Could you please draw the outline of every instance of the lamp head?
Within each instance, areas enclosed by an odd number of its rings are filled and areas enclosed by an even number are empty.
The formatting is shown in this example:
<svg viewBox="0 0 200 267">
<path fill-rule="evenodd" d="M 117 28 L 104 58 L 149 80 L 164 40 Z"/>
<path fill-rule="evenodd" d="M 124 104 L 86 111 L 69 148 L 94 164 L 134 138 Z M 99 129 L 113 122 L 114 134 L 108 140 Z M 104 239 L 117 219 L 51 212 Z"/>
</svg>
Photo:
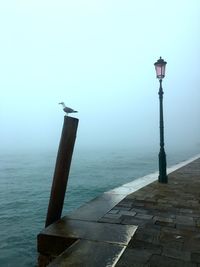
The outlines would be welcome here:
<svg viewBox="0 0 200 267">
<path fill-rule="evenodd" d="M 166 62 L 160 57 L 154 64 L 156 71 L 156 75 L 158 79 L 163 79 L 165 76 L 165 69 L 167 62 Z"/>
</svg>

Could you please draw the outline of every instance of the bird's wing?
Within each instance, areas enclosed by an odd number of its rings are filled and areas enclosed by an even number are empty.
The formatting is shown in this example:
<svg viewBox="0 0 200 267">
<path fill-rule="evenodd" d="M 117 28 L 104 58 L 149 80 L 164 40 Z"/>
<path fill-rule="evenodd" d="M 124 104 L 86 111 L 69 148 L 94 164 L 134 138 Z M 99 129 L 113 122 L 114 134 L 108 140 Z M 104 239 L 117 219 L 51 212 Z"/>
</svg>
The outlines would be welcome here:
<svg viewBox="0 0 200 267">
<path fill-rule="evenodd" d="M 68 107 L 65 107 L 63 110 L 68 113 L 75 111 L 74 110 Z"/>
</svg>

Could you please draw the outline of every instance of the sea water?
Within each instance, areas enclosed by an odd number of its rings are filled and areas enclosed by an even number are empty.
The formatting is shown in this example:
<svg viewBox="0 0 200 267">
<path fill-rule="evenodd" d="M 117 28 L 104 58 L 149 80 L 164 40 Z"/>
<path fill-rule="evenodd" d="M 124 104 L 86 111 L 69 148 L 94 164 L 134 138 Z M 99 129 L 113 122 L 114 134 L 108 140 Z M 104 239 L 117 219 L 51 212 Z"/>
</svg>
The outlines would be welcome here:
<svg viewBox="0 0 200 267">
<path fill-rule="evenodd" d="M 44 152 L 4 153 L 0 154 L 0 266 L 5 267 L 32 267 L 37 265 L 37 235 L 44 227 L 51 187 L 56 157 L 56 151 L 52 152 Z M 63 211 L 64 215 L 88 201 L 104 192 L 155 171 L 158 169 L 158 162 L 157 153 L 150 151 L 120 150 L 85 150 L 83 149 L 79 151 L 75 150 L 72 162 Z M 197 154 L 199 151 L 192 150 L 188 151 L 177 151 L 172 153 L 167 156 L 168 166 L 175 164 Z"/>
</svg>

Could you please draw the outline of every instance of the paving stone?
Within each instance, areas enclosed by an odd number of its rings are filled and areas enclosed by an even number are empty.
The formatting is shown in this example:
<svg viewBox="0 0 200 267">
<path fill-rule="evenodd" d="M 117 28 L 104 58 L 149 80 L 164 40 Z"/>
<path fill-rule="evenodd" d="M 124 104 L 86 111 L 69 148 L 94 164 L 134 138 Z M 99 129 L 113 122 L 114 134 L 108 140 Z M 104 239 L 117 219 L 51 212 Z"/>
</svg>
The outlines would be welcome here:
<svg viewBox="0 0 200 267">
<path fill-rule="evenodd" d="M 149 220 L 153 218 L 153 215 L 146 214 L 138 213 L 135 217 L 140 219 Z"/>
<path fill-rule="evenodd" d="M 193 214 L 193 210 L 189 209 L 183 208 L 179 210 L 181 211 L 180 212 L 184 214 L 186 213 L 187 214 Z"/>
<path fill-rule="evenodd" d="M 121 223 L 127 225 L 140 225 L 138 226 L 144 225 L 145 221 L 144 223 L 144 220 L 141 220 L 136 218 L 132 216 L 122 215 L 121 219 Z"/>
<path fill-rule="evenodd" d="M 161 210 L 157 211 L 159 210 L 155 210 L 153 213 L 154 217 L 157 216 L 159 217 L 172 219 L 172 220 L 176 218 L 176 214 L 175 216 L 176 213 L 170 210 L 171 211 Z"/>
<path fill-rule="evenodd" d="M 161 203 L 163 204 L 159 204 L 158 203 L 157 208 L 164 211 L 169 211 L 172 207 L 174 205 L 168 204 L 167 204 Z"/>
<path fill-rule="evenodd" d="M 189 230 L 191 232 L 199 232 L 199 228 L 194 225 L 195 226 L 192 226 L 184 224 L 176 224 L 176 228 L 181 230 L 184 231 L 188 231 Z"/>
<path fill-rule="evenodd" d="M 129 201 L 123 201 L 125 200 L 122 201 L 116 206 L 121 207 L 126 207 L 131 208 L 132 207 L 132 203 L 129 199 Z"/>
<path fill-rule="evenodd" d="M 133 206 L 138 207 L 144 207 L 145 203 L 145 201 L 138 200 L 134 200 L 133 202 Z"/>
<path fill-rule="evenodd" d="M 196 240 L 194 236 L 190 238 L 189 237 L 187 241 L 183 243 L 183 249 L 188 250 L 188 251 L 199 252 L 200 250 L 200 244 L 199 240 Z"/>
<path fill-rule="evenodd" d="M 142 229 L 143 227 L 144 231 L 151 230 L 159 231 L 159 233 L 162 228 L 160 225 L 158 225 L 154 224 L 153 220 L 149 220 L 145 221 L 145 224 L 139 228 Z"/>
<path fill-rule="evenodd" d="M 136 262 L 133 262 L 123 261 L 122 260 L 120 261 L 114 266 L 119 267 L 149 267 L 148 263 L 146 264 L 144 264 Z"/>
<path fill-rule="evenodd" d="M 165 242 L 165 243 L 160 241 L 161 244 L 167 248 L 169 248 L 174 249 L 179 251 L 183 250 L 184 246 L 183 243 L 184 245 L 184 243 L 176 241 L 171 241 Z"/>
<path fill-rule="evenodd" d="M 137 200 L 142 201 L 146 201 L 146 196 L 143 195 L 145 194 L 140 194 L 142 195 L 137 196 Z"/>
<path fill-rule="evenodd" d="M 113 209 L 108 212 L 110 214 L 116 214 L 120 211 L 116 209 Z"/>
<path fill-rule="evenodd" d="M 102 218 L 107 218 L 116 219 L 120 219 L 121 215 L 120 213 L 114 214 L 106 213 L 108 214 L 104 214 L 106 215 Z"/>
<path fill-rule="evenodd" d="M 150 254 L 157 254 L 157 255 L 161 254 L 162 250 L 162 249 L 161 245 L 154 244 L 149 242 L 147 242 L 140 240 L 136 239 L 136 237 L 132 238 L 132 239 L 128 245 L 129 248 L 134 248 L 143 250 L 147 250 L 147 251 L 152 253 Z"/>
<path fill-rule="evenodd" d="M 122 206 L 116 206 L 116 209 L 120 211 L 123 210 L 127 210 L 127 211 L 132 209 L 130 207 Z"/>
<path fill-rule="evenodd" d="M 131 216 L 135 216 L 136 214 L 136 212 L 131 210 L 130 211 L 122 210 L 119 212 L 120 216 L 124 215 Z"/>
<path fill-rule="evenodd" d="M 199 204 L 200 203 L 196 200 L 189 200 L 188 202 L 189 206 L 198 206 Z"/>
<path fill-rule="evenodd" d="M 193 217 L 189 216 L 183 216 L 177 215 L 176 218 L 176 220 L 175 220 L 177 224 L 192 226 L 195 226 L 195 223 Z"/>
<path fill-rule="evenodd" d="M 148 214 L 150 212 L 148 210 L 136 207 L 134 207 L 130 210 L 135 212 L 138 213 Z"/>
<path fill-rule="evenodd" d="M 175 224 L 173 219 L 169 218 L 162 217 L 156 216 L 152 219 L 156 222 L 154 223 L 161 226 L 174 227 L 175 227 Z"/>
<path fill-rule="evenodd" d="M 191 252 L 187 251 L 185 251 L 177 249 L 170 247 L 165 247 L 167 246 L 163 247 L 163 253 L 161 253 L 165 256 L 173 258 L 178 259 L 185 261 L 190 261 L 191 259 Z"/>
<path fill-rule="evenodd" d="M 168 223 L 172 223 L 175 221 L 173 219 L 164 217 L 156 216 L 155 215 L 153 219 L 156 223 L 156 221 L 161 222 Z"/>
<path fill-rule="evenodd" d="M 200 253 L 193 253 L 192 252 L 191 257 L 192 262 L 200 263 Z"/>
<path fill-rule="evenodd" d="M 157 201 L 160 205 L 160 203 L 165 204 L 169 203 L 168 202 L 168 200 L 166 199 L 158 199 Z"/>
<path fill-rule="evenodd" d="M 149 267 L 196 267 L 196 264 L 195 264 L 188 262 L 184 262 L 184 261 L 171 258 L 161 255 L 163 256 L 157 255 L 152 255 L 148 263 L 149 265 Z"/>
<path fill-rule="evenodd" d="M 160 244 L 160 238 L 159 240 L 160 232 L 159 230 L 144 228 L 141 229 L 140 226 L 135 233 L 135 234 L 133 238 L 133 243 L 135 239 L 138 240 L 145 241 L 143 242 L 148 242 L 154 244 Z"/>
<path fill-rule="evenodd" d="M 114 218 L 108 218 L 104 217 L 102 218 L 97 222 L 105 223 L 118 224 L 122 223 L 121 222 L 121 220 L 119 217 L 118 219 Z"/>
<path fill-rule="evenodd" d="M 136 249 L 132 248 L 132 249 L 127 248 L 121 257 L 119 261 L 116 266 L 123 266 L 123 265 L 128 267 L 128 266 L 132 267 L 133 266 L 144 266 L 145 262 L 146 264 L 150 258 L 152 254 L 147 250 Z M 136 265 L 132 265 L 136 263 L 138 264 Z"/>
<path fill-rule="evenodd" d="M 165 243 L 174 242 L 179 242 L 183 243 L 185 239 L 181 232 L 177 229 L 171 229 L 167 228 L 169 229 L 163 228 L 165 229 L 161 229 L 160 236 L 160 241 L 165 244 Z"/>
</svg>

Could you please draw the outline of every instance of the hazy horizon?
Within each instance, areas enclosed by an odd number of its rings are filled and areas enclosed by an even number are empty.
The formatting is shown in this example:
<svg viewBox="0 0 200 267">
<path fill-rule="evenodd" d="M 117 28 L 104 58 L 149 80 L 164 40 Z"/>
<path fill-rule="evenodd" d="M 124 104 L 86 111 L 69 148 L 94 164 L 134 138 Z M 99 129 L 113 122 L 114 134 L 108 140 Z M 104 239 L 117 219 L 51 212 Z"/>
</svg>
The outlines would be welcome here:
<svg viewBox="0 0 200 267">
<path fill-rule="evenodd" d="M 75 0 L 71 2 L 62 0 L 42 1 L 9 0 L 0 4 L 1 51 L 0 74 L 1 102 L 0 109 L 1 151 L 57 150 L 62 127 L 64 114 L 61 107 L 58 103 L 64 101 L 66 105 L 79 111 L 75 116 L 80 119 L 76 144 L 76 149 L 115 148 L 146 148 L 158 150 L 159 146 L 159 103 L 158 92 L 159 84 L 155 74 L 154 63 L 161 56 L 167 61 L 166 76 L 163 81 L 164 97 L 165 145 L 167 151 L 174 149 L 200 148 L 200 126 L 199 122 L 200 108 L 199 102 L 200 96 L 199 54 L 200 40 L 199 18 L 200 2 L 196 0 L 188 1 L 173 1 L 161 2 L 157 0 L 145 1 L 115 1 Z"/>
</svg>

